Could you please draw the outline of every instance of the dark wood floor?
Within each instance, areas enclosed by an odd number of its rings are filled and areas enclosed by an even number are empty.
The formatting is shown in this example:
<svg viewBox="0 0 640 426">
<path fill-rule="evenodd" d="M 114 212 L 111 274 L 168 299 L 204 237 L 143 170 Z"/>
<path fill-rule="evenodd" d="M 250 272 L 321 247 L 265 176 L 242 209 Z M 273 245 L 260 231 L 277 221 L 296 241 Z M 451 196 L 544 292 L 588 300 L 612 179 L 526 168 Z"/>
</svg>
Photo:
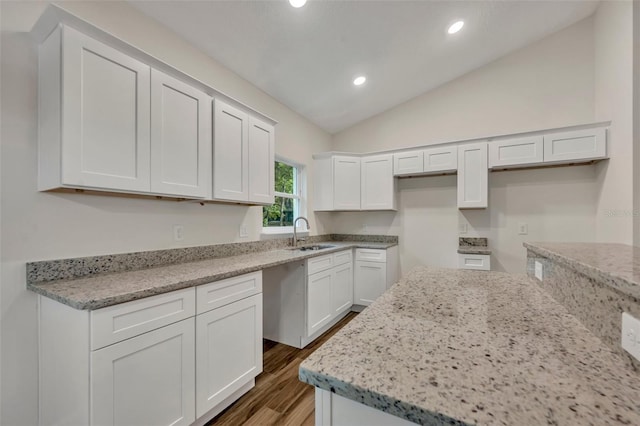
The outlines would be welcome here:
<svg viewBox="0 0 640 426">
<path fill-rule="evenodd" d="M 251 425 L 262 426 L 273 425 L 314 426 L 314 387 L 298 381 L 298 369 L 301 362 L 305 359 L 334 334 L 355 317 L 357 313 L 351 312 L 335 326 L 302 350 L 268 340 L 264 340 L 264 370 L 256 379 L 256 386 L 232 405 L 211 421 L 206 426 L 222 426 Z"/>
</svg>

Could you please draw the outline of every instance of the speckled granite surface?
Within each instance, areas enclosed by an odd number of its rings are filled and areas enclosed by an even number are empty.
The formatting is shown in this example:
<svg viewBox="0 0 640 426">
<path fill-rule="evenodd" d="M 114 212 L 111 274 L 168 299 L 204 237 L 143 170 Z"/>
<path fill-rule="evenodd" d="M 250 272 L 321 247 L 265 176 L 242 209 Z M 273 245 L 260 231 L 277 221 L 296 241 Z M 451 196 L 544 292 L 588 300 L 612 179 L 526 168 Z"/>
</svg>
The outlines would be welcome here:
<svg viewBox="0 0 640 426">
<path fill-rule="evenodd" d="M 234 256 L 244 254 L 261 252 L 286 248 L 291 246 L 291 238 L 277 238 L 260 241 L 220 244 L 172 249 L 129 253 L 31 262 L 27 263 L 27 282 L 31 283 L 79 278 L 94 275 L 143 269 L 215 258 Z M 307 237 L 304 244 L 309 244 L 330 241 L 336 241 L 398 243 L 398 236 L 329 234 Z"/>
<path fill-rule="evenodd" d="M 92 310 L 171 291 L 203 284 L 286 263 L 356 247 L 369 248 L 388 248 L 398 243 L 355 242 L 336 242 L 329 242 L 336 247 L 317 251 L 305 251 L 282 249 L 250 253 L 210 259 L 139 270 L 95 275 L 82 278 L 34 283 L 27 283 L 28 289 L 78 309 Z"/>
<path fill-rule="evenodd" d="M 580 243 L 580 252 L 590 254 L 581 258 L 576 268 L 572 258 L 567 259 L 563 256 L 564 250 L 554 242 L 554 255 L 549 255 L 549 250 L 527 250 L 527 272 L 530 277 L 534 277 L 535 261 L 541 262 L 543 266 L 543 281 L 533 280 L 546 291 L 614 351 L 620 354 L 631 369 L 640 372 L 640 362 L 623 350 L 620 344 L 622 312 L 627 312 L 636 318 L 640 318 L 640 299 L 634 296 L 635 292 L 621 291 L 621 289 L 631 289 L 634 282 L 625 282 L 624 286 L 613 282 L 612 277 L 600 278 L 608 271 L 602 270 L 597 273 L 592 272 L 595 266 L 585 264 L 595 258 L 599 258 L 597 265 L 602 265 L 606 258 L 616 259 L 617 264 L 604 263 L 615 270 L 609 272 L 617 273 L 632 270 L 634 266 L 624 264 L 625 260 L 630 258 L 624 256 L 616 257 L 622 245 L 597 245 L 597 248 L 590 244 L 586 247 Z M 624 253 L 633 248 L 622 246 Z M 537 252 L 545 252 L 547 256 L 541 255 Z M 569 255 L 577 256 L 572 250 Z M 574 250 L 576 244 L 569 244 Z M 603 254 L 604 259 L 599 257 L 598 253 Z"/>
<path fill-rule="evenodd" d="M 549 259 L 555 263 L 565 266 L 613 288 L 624 294 L 640 299 L 640 247 L 636 247 L 622 244 L 594 243 L 523 243 L 524 247 L 532 252 Z"/>
<path fill-rule="evenodd" d="M 484 237 L 459 237 L 459 247 L 457 252 L 461 254 L 471 254 L 490 255 L 491 251 L 488 247 L 488 239 Z"/>
<path fill-rule="evenodd" d="M 484 272 L 417 267 L 390 289 L 301 364 L 299 377 L 302 381 L 419 424 L 546 425 L 571 425 L 640 424 L 640 376 L 626 368 L 622 359 L 608 348 L 562 306 L 531 282 L 529 277 L 496 272 Z"/>
</svg>

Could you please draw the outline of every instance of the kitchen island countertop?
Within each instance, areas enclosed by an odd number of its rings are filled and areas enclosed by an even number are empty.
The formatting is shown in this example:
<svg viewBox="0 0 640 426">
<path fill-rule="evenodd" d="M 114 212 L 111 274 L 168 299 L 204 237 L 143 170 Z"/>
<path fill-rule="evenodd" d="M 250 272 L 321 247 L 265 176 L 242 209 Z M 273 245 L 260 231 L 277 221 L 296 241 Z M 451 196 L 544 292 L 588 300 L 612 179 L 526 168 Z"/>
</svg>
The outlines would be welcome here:
<svg viewBox="0 0 640 426">
<path fill-rule="evenodd" d="M 547 425 L 640 424 L 640 375 L 625 367 L 621 358 L 609 349 L 577 320 L 527 277 L 498 272 L 468 271 L 417 267 L 384 294 L 302 363 L 299 374 L 302 381 L 360 403 L 419 424 Z"/>
</svg>

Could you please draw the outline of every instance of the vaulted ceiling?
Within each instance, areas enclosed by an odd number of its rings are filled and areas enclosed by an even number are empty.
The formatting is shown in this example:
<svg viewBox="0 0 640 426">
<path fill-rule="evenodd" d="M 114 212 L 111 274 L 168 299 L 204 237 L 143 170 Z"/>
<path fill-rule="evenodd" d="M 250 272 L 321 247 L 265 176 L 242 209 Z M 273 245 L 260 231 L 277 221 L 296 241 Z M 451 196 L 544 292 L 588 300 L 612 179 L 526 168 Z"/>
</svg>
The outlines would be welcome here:
<svg viewBox="0 0 640 426">
<path fill-rule="evenodd" d="M 171 29 L 221 63 L 330 133 L 335 133 L 412 98 L 574 23 L 592 14 L 599 3 L 590 1 L 333 1 L 310 0 L 303 8 L 292 8 L 287 0 L 261 1 L 174 1 L 130 2 L 138 9 Z M 465 20 L 464 28 L 453 36 L 447 33 L 448 26 L 456 20 Z M 368 79 L 363 86 L 353 86 L 353 79 L 364 74 Z"/>
</svg>

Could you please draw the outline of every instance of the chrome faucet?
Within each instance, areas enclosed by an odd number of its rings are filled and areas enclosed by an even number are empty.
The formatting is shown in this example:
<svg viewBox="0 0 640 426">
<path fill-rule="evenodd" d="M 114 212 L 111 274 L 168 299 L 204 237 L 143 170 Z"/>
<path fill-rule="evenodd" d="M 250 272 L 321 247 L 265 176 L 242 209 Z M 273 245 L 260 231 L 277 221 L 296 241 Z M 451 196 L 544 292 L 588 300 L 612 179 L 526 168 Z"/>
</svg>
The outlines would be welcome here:
<svg viewBox="0 0 640 426">
<path fill-rule="evenodd" d="M 298 240 L 296 226 L 298 220 L 303 220 L 306 224 L 307 230 L 310 230 L 310 226 L 308 220 L 304 217 L 300 216 L 295 219 L 293 223 L 293 247 L 296 247 L 297 245 Z M 304 241 L 303 237 L 302 239 L 301 237 L 300 241 Z"/>
</svg>

